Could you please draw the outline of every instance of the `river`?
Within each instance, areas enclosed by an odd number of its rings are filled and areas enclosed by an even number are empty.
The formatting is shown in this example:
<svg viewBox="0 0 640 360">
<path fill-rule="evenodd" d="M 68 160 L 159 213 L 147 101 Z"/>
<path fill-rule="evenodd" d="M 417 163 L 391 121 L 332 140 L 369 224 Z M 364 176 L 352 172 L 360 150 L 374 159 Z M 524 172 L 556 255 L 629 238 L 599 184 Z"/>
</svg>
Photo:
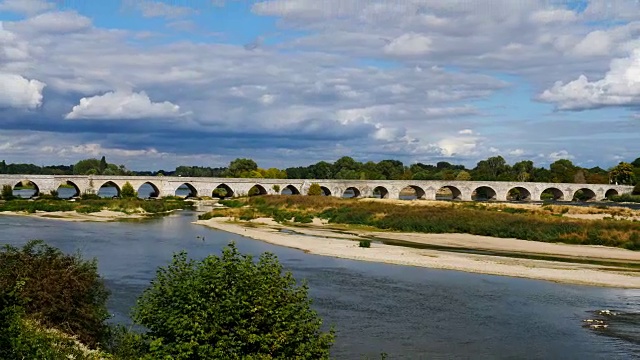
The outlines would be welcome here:
<svg viewBox="0 0 640 360">
<path fill-rule="evenodd" d="M 265 251 L 274 252 L 286 268 L 291 270 L 296 278 L 308 280 L 315 308 L 327 324 L 335 326 L 338 335 L 332 353 L 337 359 L 360 359 L 365 354 L 374 359 L 382 352 L 388 353 L 390 359 L 446 359 L 450 358 L 501 359 L 628 359 L 640 356 L 640 291 L 563 285 L 541 281 L 353 261 L 312 255 L 192 224 L 197 213 L 186 211 L 168 217 L 140 222 L 100 223 L 77 223 L 25 217 L 0 216 L 0 243 L 21 245 L 32 239 L 42 239 L 66 252 L 78 251 L 86 257 L 96 257 L 99 262 L 99 270 L 112 293 L 109 306 L 116 322 L 129 323 L 128 313 L 136 298 L 154 276 L 157 268 L 168 264 L 173 253 L 185 249 L 193 258 L 201 258 L 212 253 L 219 254 L 223 246 L 233 239 L 241 251 L 257 255 Z M 591 312 L 600 309 L 611 309 L 628 314 L 612 318 L 610 327 L 605 331 L 596 331 L 582 327 L 584 319 L 593 317 Z"/>
</svg>

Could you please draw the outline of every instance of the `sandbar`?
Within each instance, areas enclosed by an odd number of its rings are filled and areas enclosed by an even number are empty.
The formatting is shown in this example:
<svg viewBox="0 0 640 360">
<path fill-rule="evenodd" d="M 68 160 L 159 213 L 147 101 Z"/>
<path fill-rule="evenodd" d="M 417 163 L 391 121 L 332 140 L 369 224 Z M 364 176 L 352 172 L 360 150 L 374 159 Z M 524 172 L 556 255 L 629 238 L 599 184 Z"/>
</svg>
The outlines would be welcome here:
<svg viewBox="0 0 640 360">
<path fill-rule="evenodd" d="M 353 231 L 338 231 L 315 219 L 313 224 L 307 227 L 281 225 L 270 219 L 256 219 L 249 222 L 240 222 L 222 217 L 208 220 L 199 220 L 194 223 L 277 245 L 298 249 L 312 254 L 357 260 L 495 275 L 525 278 L 580 285 L 634 289 L 640 289 L 640 252 L 623 249 L 599 246 L 559 244 L 471 235 L 467 234 L 437 234 L 382 232 L 357 229 Z M 426 244 L 456 248 L 492 250 L 525 255 L 549 255 L 565 258 L 565 262 L 493 255 L 454 252 L 438 249 L 423 249 L 372 242 L 370 248 L 359 248 L 359 240 L 364 239 L 392 239 L 418 244 Z M 571 259 L 586 261 L 604 261 L 607 265 L 587 263 L 571 262 Z M 631 264 L 636 267 L 622 266 Z"/>
</svg>

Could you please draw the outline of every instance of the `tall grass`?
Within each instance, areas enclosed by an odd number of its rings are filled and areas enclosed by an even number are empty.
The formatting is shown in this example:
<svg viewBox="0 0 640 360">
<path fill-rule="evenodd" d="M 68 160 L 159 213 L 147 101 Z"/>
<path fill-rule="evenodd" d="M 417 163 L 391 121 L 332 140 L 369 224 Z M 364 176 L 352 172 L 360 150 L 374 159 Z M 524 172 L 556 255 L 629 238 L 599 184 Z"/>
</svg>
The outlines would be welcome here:
<svg viewBox="0 0 640 360">
<path fill-rule="evenodd" d="M 109 210 L 128 213 L 137 213 L 144 212 L 152 214 L 166 213 L 173 210 L 184 209 L 190 209 L 194 206 L 192 203 L 183 199 L 167 199 L 148 201 L 136 198 L 118 199 L 111 199 L 93 198 L 91 197 L 86 200 L 79 200 L 74 202 L 57 199 L 46 199 L 30 200 L 16 199 L 0 204 L 0 211 L 8 211 L 34 213 L 37 211 L 52 212 L 59 211 L 75 211 L 79 213 L 87 213 L 98 212 L 102 210 Z"/>
<path fill-rule="evenodd" d="M 389 203 L 372 202 L 324 197 L 265 196 L 248 200 L 252 207 L 264 215 L 274 217 L 286 217 L 290 219 L 298 213 L 327 219 L 330 223 L 363 225 L 397 231 L 431 233 L 461 233 L 547 242 L 557 242 L 622 247 L 634 250 L 640 250 L 640 223 L 627 221 L 583 220 L 517 210 L 498 211 L 494 208 L 479 205 L 423 206 L 408 206 Z"/>
</svg>

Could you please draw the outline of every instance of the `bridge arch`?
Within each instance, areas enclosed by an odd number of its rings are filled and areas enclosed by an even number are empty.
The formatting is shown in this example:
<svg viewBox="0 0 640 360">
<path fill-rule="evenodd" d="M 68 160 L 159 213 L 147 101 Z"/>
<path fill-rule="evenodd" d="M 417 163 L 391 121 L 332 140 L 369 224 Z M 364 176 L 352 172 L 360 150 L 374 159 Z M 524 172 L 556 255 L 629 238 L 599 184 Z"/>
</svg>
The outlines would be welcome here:
<svg viewBox="0 0 640 360">
<path fill-rule="evenodd" d="M 342 198 L 357 198 L 361 196 L 361 192 L 360 191 L 357 187 L 351 186 L 352 187 L 348 187 L 343 191 L 342 196 Z"/>
<path fill-rule="evenodd" d="M 36 197 L 40 195 L 40 190 L 38 185 L 34 182 L 28 179 L 24 179 L 16 183 L 12 188 L 12 193 L 14 197 L 25 198 L 31 198 Z"/>
<path fill-rule="evenodd" d="M 383 199 L 388 199 L 389 197 L 389 191 L 386 187 L 382 186 L 376 186 L 373 190 L 373 197 Z"/>
<path fill-rule="evenodd" d="M 217 186 L 212 192 L 212 197 L 220 198 L 221 199 L 233 197 L 235 193 L 232 188 L 228 185 L 224 183 L 222 183 Z"/>
<path fill-rule="evenodd" d="M 564 200 L 564 195 L 563 191 L 559 189 L 554 187 L 549 187 L 551 188 L 547 188 L 541 192 L 539 201 L 549 200 L 558 201 Z"/>
<path fill-rule="evenodd" d="M 575 201 L 589 202 L 597 200 L 596 199 L 596 195 L 594 191 L 588 188 L 582 188 L 580 189 L 579 189 L 574 192 L 572 200 Z"/>
<path fill-rule="evenodd" d="M 323 186 L 321 186 L 322 194 L 324 196 L 331 196 L 332 194 L 331 190 L 327 187 Z"/>
<path fill-rule="evenodd" d="M 487 201 L 496 200 L 497 198 L 497 193 L 492 187 L 488 186 L 481 186 L 477 188 L 472 192 L 472 200 L 477 201 Z"/>
<path fill-rule="evenodd" d="M 197 197 L 198 193 L 196 189 L 192 184 L 188 183 L 183 183 L 177 187 L 174 193 L 175 196 L 178 196 L 188 198 Z"/>
<path fill-rule="evenodd" d="M 610 197 L 619 195 L 619 192 L 615 189 L 610 189 L 605 192 L 605 199 L 610 199 Z"/>
<path fill-rule="evenodd" d="M 418 186 L 414 185 L 409 185 L 400 190 L 399 195 L 399 199 L 408 200 L 420 199 L 424 199 L 425 195 L 425 190 Z"/>
<path fill-rule="evenodd" d="M 449 185 L 445 185 L 440 188 L 436 191 L 436 200 L 461 200 L 462 198 L 462 192 L 457 187 Z"/>
<path fill-rule="evenodd" d="M 73 182 L 69 180 L 61 182 L 57 189 L 56 188 L 57 193 L 57 197 L 61 199 L 68 199 L 80 196 L 81 192 L 78 186 Z"/>
<path fill-rule="evenodd" d="M 149 181 L 146 182 L 142 184 L 141 184 L 139 188 L 137 189 L 137 193 L 139 198 L 155 198 L 159 197 L 160 192 L 159 188 L 156 185 Z"/>
<path fill-rule="evenodd" d="M 506 200 L 510 201 L 530 201 L 532 198 L 531 192 L 527 189 L 523 187 L 515 187 L 511 189 L 507 192 Z"/>
<path fill-rule="evenodd" d="M 261 185 L 259 184 L 257 184 L 255 185 L 249 189 L 248 194 L 248 196 L 256 196 L 267 195 L 268 193 L 266 189 Z"/>
<path fill-rule="evenodd" d="M 289 184 L 282 189 L 281 194 L 282 195 L 300 195 L 300 190 L 293 185 L 291 184 Z"/>
<path fill-rule="evenodd" d="M 107 181 L 101 185 L 98 189 L 97 195 L 104 198 L 115 197 L 119 197 L 121 192 L 120 188 L 115 182 L 111 181 Z"/>
</svg>

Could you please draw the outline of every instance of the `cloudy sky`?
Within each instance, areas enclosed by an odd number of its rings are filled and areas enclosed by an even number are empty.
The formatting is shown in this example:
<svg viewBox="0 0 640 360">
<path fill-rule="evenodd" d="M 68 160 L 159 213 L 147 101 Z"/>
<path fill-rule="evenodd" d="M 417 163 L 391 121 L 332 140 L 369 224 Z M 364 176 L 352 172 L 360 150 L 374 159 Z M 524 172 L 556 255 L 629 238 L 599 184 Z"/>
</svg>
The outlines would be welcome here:
<svg viewBox="0 0 640 360">
<path fill-rule="evenodd" d="M 220 166 L 237 157 L 254 157 L 261 167 L 303 165 L 350 155 L 358 160 L 400 159 L 406 163 L 448 161 L 472 166 L 479 160 L 498 154 L 513 162 L 528 158 L 542 166 L 562 157 L 586 167 L 611 165 L 640 157 L 640 1 L 528 0 L 283 0 L 261 1 L 219 0 L 0 0 L 0 160 L 41 164 L 69 164 L 83 158 L 105 156 L 110 162 L 121 163 L 132 169 L 170 169 L 179 164 Z"/>
</svg>

